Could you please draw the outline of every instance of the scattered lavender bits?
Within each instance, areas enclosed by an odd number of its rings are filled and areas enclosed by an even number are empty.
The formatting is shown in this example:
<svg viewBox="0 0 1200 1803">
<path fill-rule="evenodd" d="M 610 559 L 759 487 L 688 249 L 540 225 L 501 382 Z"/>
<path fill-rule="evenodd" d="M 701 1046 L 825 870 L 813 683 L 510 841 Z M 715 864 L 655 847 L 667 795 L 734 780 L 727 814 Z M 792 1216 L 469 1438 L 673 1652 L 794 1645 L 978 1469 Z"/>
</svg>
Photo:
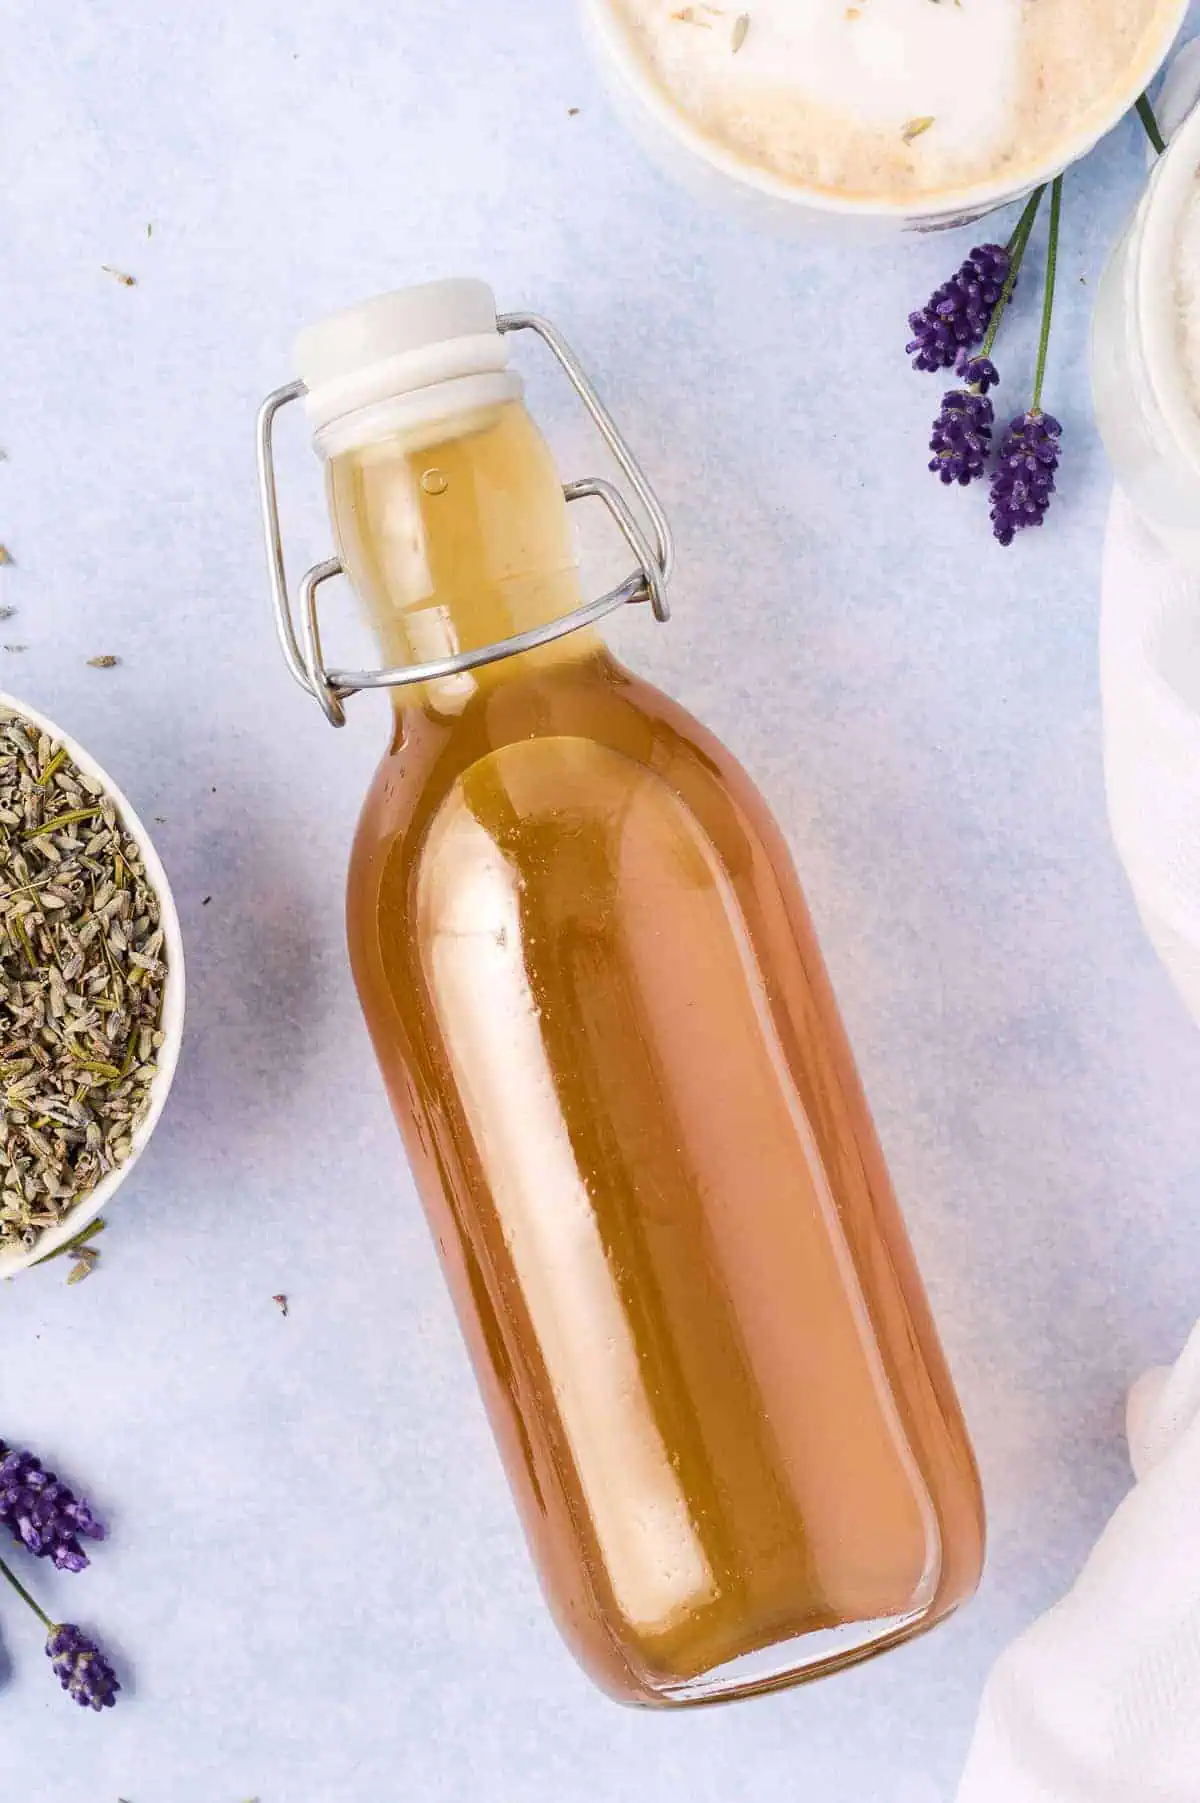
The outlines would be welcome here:
<svg viewBox="0 0 1200 1803">
<path fill-rule="evenodd" d="M 1055 487 L 1062 429 L 1060 423 L 1048 414 L 1032 410 L 1012 420 L 1002 439 L 991 484 L 991 515 L 994 535 L 1001 545 L 1011 545 L 1017 531 L 1042 524 Z"/>
<path fill-rule="evenodd" d="M 992 404 L 984 394 L 952 389 L 944 395 L 941 410 L 933 425 L 929 448 L 934 454 L 928 466 L 947 485 L 957 483 L 962 486 L 983 475 L 991 440 L 994 415 Z"/>
<path fill-rule="evenodd" d="M 997 369 L 989 358 L 973 354 L 965 348 L 959 352 L 955 365 L 956 374 L 968 386 L 986 395 L 992 387 L 997 386 L 1000 378 Z"/>
<path fill-rule="evenodd" d="M 0 1523 L 7 1527 L 15 1539 L 35 1556 L 49 1558 L 58 1569 L 76 1573 L 87 1567 L 90 1560 L 80 1544 L 80 1539 L 103 1540 L 106 1531 L 87 1503 L 79 1498 L 30 1452 L 10 1448 L 0 1439 Z"/>
<path fill-rule="evenodd" d="M 112 1666 L 97 1645 L 75 1625 L 63 1624 L 51 1628 L 45 1647 L 63 1689 L 81 1706 L 99 1711 L 114 1705 L 120 1686 Z"/>
<path fill-rule="evenodd" d="M 952 278 L 936 290 L 924 307 L 908 316 L 913 337 L 906 347 L 915 369 L 932 372 L 952 367 L 961 348 L 979 345 L 986 333 L 1010 267 L 1010 253 L 1004 246 L 989 244 L 974 248 Z"/>
</svg>

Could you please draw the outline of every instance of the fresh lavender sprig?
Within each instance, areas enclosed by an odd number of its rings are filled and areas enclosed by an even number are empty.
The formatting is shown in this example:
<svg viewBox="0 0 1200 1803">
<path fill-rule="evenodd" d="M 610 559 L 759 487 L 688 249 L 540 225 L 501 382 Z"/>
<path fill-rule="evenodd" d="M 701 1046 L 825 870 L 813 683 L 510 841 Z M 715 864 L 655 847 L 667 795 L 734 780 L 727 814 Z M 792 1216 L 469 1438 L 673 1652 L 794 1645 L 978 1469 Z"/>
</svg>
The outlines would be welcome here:
<svg viewBox="0 0 1200 1803">
<path fill-rule="evenodd" d="M 96 1642 L 76 1625 L 55 1623 L 41 1607 L 4 1561 L 0 1558 L 0 1573 L 42 1623 L 47 1632 L 46 1651 L 63 1688 L 80 1706 L 98 1711 L 114 1705 L 120 1686 L 113 1667 Z"/>
<path fill-rule="evenodd" d="M 989 355 L 1014 288 L 1044 189 L 1039 189 L 1026 205 L 1010 243 L 1007 270 L 978 354 L 965 345 L 957 353 L 954 368 L 966 386 L 944 393 L 940 412 L 933 424 L 929 445 L 932 456 L 928 467 L 946 485 L 966 486 L 985 475 L 995 414 L 987 393 L 1000 379 Z"/>
<path fill-rule="evenodd" d="M 925 306 L 909 315 L 909 325 L 913 335 L 905 350 L 913 357 L 913 368 L 930 372 L 952 367 L 961 348 L 976 346 L 984 339 L 1010 267 L 1010 251 L 1006 246 L 987 244 L 973 248 L 956 273 L 933 293 Z"/>
<path fill-rule="evenodd" d="M 985 394 L 999 382 L 999 374 L 993 362 L 987 356 L 962 350 L 959 354 L 955 367 L 956 373 L 967 386 L 979 394 Z"/>
<path fill-rule="evenodd" d="M 932 457 L 928 467 L 947 485 L 955 483 L 965 486 L 985 473 L 994 419 L 993 405 L 982 392 L 951 390 L 944 395 L 941 410 L 933 424 L 930 442 Z"/>
<path fill-rule="evenodd" d="M 952 367 L 964 349 L 969 351 L 987 340 L 984 355 L 994 340 L 996 328 L 1015 286 L 1021 255 L 1044 191 L 1043 185 L 1030 197 L 1006 246 L 990 244 L 975 247 L 949 281 L 936 290 L 924 307 L 909 315 L 909 326 L 914 335 L 906 347 L 916 369 L 933 372 Z"/>
<path fill-rule="evenodd" d="M 7 1527 L 14 1538 L 35 1556 L 50 1558 L 57 1569 L 79 1573 L 90 1562 L 80 1543 L 81 1539 L 102 1540 L 106 1531 L 87 1502 L 77 1496 L 31 1452 L 12 1448 L 0 1440 L 0 1523 Z"/>
<path fill-rule="evenodd" d="M 1032 409 L 1012 420 L 1001 442 L 991 485 L 991 515 L 994 535 L 1001 545 L 1011 545 L 1018 530 L 1041 526 L 1055 488 L 1055 473 L 1058 467 L 1061 426 L 1054 417 Z"/>
<path fill-rule="evenodd" d="M 121 1687 L 111 1664 L 96 1643 L 72 1623 L 52 1626 L 45 1648 L 63 1688 L 80 1706 L 99 1712 L 114 1705 Z"/>
<path fill-rule="evenodd" d="M 1062 428 L 1057 420 L 1043 412 L 1041 404 L 1055 294 L 1062 186 L 1061 175 L 1052 184 L 1043 308 L 1032 403 L 1028 411 L 1012 420 L 1002 441 L 991 485 L 991 514 L 993 534 L 1001 545 L 1010 546 L 1018 530 L 1042 525 L 1054 491 Z"/>
</svg>

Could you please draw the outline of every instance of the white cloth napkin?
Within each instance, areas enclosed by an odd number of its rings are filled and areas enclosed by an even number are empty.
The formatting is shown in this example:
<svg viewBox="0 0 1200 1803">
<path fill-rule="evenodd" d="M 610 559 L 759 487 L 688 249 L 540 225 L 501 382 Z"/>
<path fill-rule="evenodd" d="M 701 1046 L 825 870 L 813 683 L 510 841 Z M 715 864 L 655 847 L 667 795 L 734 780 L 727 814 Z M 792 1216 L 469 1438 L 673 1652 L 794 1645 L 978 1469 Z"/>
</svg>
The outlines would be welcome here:
<svg viewBox="0 0 1200 1803">
<path fill-rule="evenodd" d="M 958 1803 L 1196 1803 L 1200 1796 L 1200 1327 L 1173 1370 L 1151 1372 L 1132 1389 L 1128 1414 L 1130 1451 L 1137 1483 L 1106 1529 L 1072 1591 L 1003 1655 L 990 1678 Z"/>
<path fill-rule="evenodd" d="M 1127 1422 L 1136 1484 L 1106 1528 L 1075 1587 L 1008 1649 L 990 1677 L 958 1803 L 1195 1803 L 1200 1796 L 1200 1328 L 1173 1369 L 1152 1371 L 1131 1390 Z"/>
<path fill-rule="evenodd" d="M 1127 1430 L 1136 1485 L 1106 1529 L 1072 1591 L 1003 1654 L 989 1679 L 958 1803 L 1200 1803 L 1200 1326 L 1174 1369 L 1149 1373 L 1130 1392 Z M 1111 827 L 1149 936 L 1194 1014 L 1200 1019 L 1200 578 L 1176 564 L 1119 491 L 1111 507 L 1102 576 L 1101 664 L 1106 774 Z M 1156 105 L 1160 124 L 1168 136 L 1200 96 L 1200 41 L 1178 53 Z"/>
</svg>

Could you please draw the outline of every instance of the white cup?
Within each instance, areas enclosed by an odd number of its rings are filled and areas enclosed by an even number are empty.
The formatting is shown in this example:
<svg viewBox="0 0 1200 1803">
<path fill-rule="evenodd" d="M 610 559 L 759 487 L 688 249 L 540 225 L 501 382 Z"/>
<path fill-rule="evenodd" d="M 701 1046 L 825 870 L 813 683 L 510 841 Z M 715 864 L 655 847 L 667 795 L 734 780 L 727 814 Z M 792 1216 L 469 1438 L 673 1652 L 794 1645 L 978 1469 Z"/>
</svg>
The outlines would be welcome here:
<svg viewBox="0 0 1200 1803">
<path fill-rule="evenodd" d="M 1097 291 L 1093 326 L 1092 379 L 1096 420 L 1120 486 L 1162 541 L 1193 568 L 1200 568 L 1200 418 L 1185 385 L 1176 308 L 1176 247 L 1184 210 L 1195 187 L 1200 158 L 1200 111 L 1198 107 L 1184 122 L 1154 166 L 1136 211 L 1110 258 Z"/>
<path fill-rule="evenodd" d="M 1161 32 L 1140 63 L 1132 67 L 1106 114 L 1073 139 L 1067 139 L 1044 167 L 1025 172 L 1016 184 L 1002 179 L 973 184 L 925 206 L 913 202 L 841 197 L 786 180 L 711 139 L 670 100 L 632 46 L 614 0 L 581 0 L 585 30 L 619 115 L 653 161 L 696 196 L 751 223 L 789 235 L 818 234 L 859 240 L 894 236 L 897 232 L 942 230 L 966 224 L 1025 195 L 1081 158 L 1123 117 L 1163 63 L 1188 11 L 1188 0 L 1179 0 L 1163 17 Z M 968 79 L 984 79 L 977 71 Z"/>
<path fill-rule="evenodd" d="M 183 944 L 177 912 L 166 874 L 147 831 L 121 791 L 93 757 L 53 722 L 20 700 L 0 691 L 0 708 L 10 710 L 63 746 L 79 771 L 98 782 L 115 805 L 125 827 L 137 844 L 149 882 L 158 897 L 168 973 L 164 985 L 161 1029 L 165 1038 L 156 1058 L 157 1070 L 150 1090 L 149 1107 L 132 1135 L 131 1151 L 125 1160 L 85 1194 L 54 1228 L 48 1229 L 29 1251 L 0 1254 L 0 1278 L 11 1277 L 64 1247 L 101 1214 L 140 1158 L 157 1125 L 173 1081 L 182 1040 L 186 989 Z"/>
</svg>

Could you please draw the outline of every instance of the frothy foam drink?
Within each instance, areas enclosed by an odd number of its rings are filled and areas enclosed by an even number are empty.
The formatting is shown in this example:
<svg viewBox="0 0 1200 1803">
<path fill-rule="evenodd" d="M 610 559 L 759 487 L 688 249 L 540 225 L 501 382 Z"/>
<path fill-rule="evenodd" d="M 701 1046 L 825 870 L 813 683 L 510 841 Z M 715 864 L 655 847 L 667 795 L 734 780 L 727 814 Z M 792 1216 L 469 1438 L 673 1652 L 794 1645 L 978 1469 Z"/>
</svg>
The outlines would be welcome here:
<svg viewBox="0 0 1200 1803">
<path fill-rule="evenodd" d="M 1164 53 L 1177 9 L 1171 0 L 744 0 L 744 5 L 657 0 L 610 0 L 633 48 L 674 108 L 716 144 L 748 163 L 805 188 L 854 199 L 928 204 L 995 180 L 1018 186 L 1088 134 L 1102 131 L 1132 84 L 1147 76 Z"/>
</svg>

